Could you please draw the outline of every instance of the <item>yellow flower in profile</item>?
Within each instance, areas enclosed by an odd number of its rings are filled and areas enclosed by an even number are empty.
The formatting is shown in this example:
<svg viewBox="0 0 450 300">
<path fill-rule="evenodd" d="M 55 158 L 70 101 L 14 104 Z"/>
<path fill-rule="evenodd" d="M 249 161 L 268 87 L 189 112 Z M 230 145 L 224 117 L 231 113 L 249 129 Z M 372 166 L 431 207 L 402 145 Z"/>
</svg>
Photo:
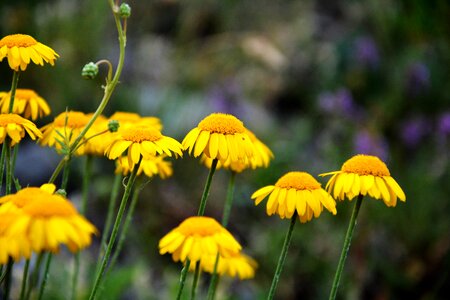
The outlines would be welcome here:
<svg viewBox="0 0 450 300">
<path fill-rule="evenodd" d="M 165 154 L 160 156 L 151 156 L 145 159 L 142 159 L 137 172 L 137 175 L 141 175 L 143 173 L 147 176 L 151 178 L 155 175 L 159 175 L 163 179 L 170 177 L 173 173 L 172 167 L 170 162 L 164 160 Z M 128 159 L 126 156 L 122 156 L 116 159 L 116 167 L 115 174 L 121 174 L 125 176 L 131 173 L 133 169 L 128 163 Z"/>
<path fill-rule="evenodd" d="M 16 114 L 0 114 L 0 143 L 4 142 L 7 135 L 11 138 L 11 146 L 13 146 L 21 141 L 21 139 L 25 137 L 25 132 L 34 140 L 42 137 L 42 133 L 36 126 L 34 123 Z"/>
<path fill-rule="evenodd" d="M 15 95 L 14 105 L 12 111 L 12 113 L 20 115 L 27 119 L 36 120 L 37 118 L 41 118 L 50 114 L 51 110 L 47 102 L 34 91 L 30 89 L 17 89 Z M 3 114 L 9 113 L 9 109 L 11 96 L 11 92 L 0 92 L 0 109 Z"/>
<path fill-rule="evenodd" d="M 57 151 L 61 151 L 63 149 L 61 142 L 72 144 L 90 120 L 90 116 L 82 112 L 74 111 L 67 111 L 69 112 L 64 112 L 55 117 L 53 122 L 46 125 L 41 128 L 43 135 L 39 142 L 41 145 L 45 146 L 54 147 Z M 80 155 L 84 155 L 85 145 L 81 145 L 74 154 Z"/>
<path fill-rule="evenodd" d="M 54 62 L 59 56 L 53 49 L 37 41 L 31 36 L 23 34 L 14 34 L 3 37 L 0 41 L 0 62 L 5 58 L 7 58 L 10 68 L 16 71 L 20 70 L 25 71 L 28 65 L 31 61 L 36 64 L 43 66 L 45 62 L 54 65 Z"/>
<path fill-rule="evenodd" d="M 20 213 L 20 211 L 14 211 L 16 212 L 0 213 L 0 265 L 8 263 L 8 258 L 11 257 L 16 261 L 18 261 L 22 258 L 30 259 L 31 253 L 31 247 L 29 242 L 25 234 L 10 235 L 9 231 L 10 225 L 15 221 Z"/>
<path fill-rule="evenodd" d="M 251 160 L 254 155 L 255 148 L 249 137 L 242 121 L 231 115 L 220 113 L 213 113 L 205 118 L 193 129 L 186 135 L 182 142 L 184 149 L 189 151 L 189 154 L 197 157 L 204 153 L 209 159 L 217 159 L 223 163 L 230 159 L 230 162 Z"/>
<path fill-rule="evenodd" d="M 376 199 L 382 199 L 387 206 L 391 207 L 395 207 L 397 203 L 397 198 L 402 201 L 406 201 L 406 197 L 404 192 L 397 182 L 391 176 L 389 170 L 384 162 L 375 156 L 361 154 L 352 157 L 343 164 L 340 171 L 335 171 L 322 174 L 320 176 L 332 175 L 325 188 L 332 194 L 335 199 L 344 200 L 346 196 L 350 200 L 359 195 L 368 195 Z"/>
<path fill-rule="evenodd" d="M 172 257 L 175 262 L 179 261 L 184 262 L 188 259 L 194 263 L 200 260 L 204 257 L 213 256 L 215 257 L 217 253 L 223 257 L 229 257 L 237 254 L 241 249 L 240 245 L 231 234 L 230 232 L 221 225 L 213 218 L 201 216 L 190 217 L 185 220 L 177 227 L 164 236 L 159 242 L 159 254 L 171 253 Z"/>
<path fill-rule="evenodd" d="M 162 135 L 161 132 L 150 126 L 138 126 L 134 127 L 130 127 L 120 131 L 116 136 L 112 143 L 105 149 L 105 155 L 110 159 L 115 159 L 121 156 L 127 150 L 128 163 L 131 168 L 140 161 L 141 157 L 144 159 L 148 159 L 153 156 L 165 154 L 170 157 L 175 153 L 175 156 L 178 155 L 182 156 L 182 147 L 180 143 L 174 139 L 170 137 Z"/>
<path fill-rule="evenodd" d="M 240 280 L 250 279 L 254 277 L 256 269 L 258 265 L 256 261 L 250 257 L 240 252 L 227 257 L 220 257 L 219 255 L 219 260 L 217 268 L 217 272 L 220 276 L 239 277 Z M 214 272 L 214 268 L 216 256 L 206 256 L 201 258 L 200 265 L 201 270 L 212 274 Z M 190 270 L 193 271 L 195 270 L 195 264 L 190 264 Z"/>
<path fill-rule="evenodd" d="M 305 172 L 289 172 L 283 176 L 273 185 L 266 186 L 256 191 L 252 194 L 251 199 L 255 199 L 255 205 L 257 205 L 270 194 L 266 207 L 266 211 L 269 216 L 276 213 L 283 219 L 292 217 L 296 211 L 301 222 L 304 223 L 311 220 L 313 216 L 319 217 L 324 207 L 335 215 L 336 213 L 336 204 L 334 200 L 326 191 L 322 189 L 320 183 L 309 174 Z"/>
</svg>

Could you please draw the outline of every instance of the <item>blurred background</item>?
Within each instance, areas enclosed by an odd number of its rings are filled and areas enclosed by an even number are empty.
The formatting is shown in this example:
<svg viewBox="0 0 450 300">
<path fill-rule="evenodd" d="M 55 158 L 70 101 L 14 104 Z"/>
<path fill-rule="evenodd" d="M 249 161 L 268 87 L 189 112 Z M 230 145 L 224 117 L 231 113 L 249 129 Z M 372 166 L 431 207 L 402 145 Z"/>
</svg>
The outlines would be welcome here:
<svg viewBox="0 0 450 300">
<path fill-rule="evenodd" d="M 160 117 L 164 126 L 163 133 L 180 140 L 203 118 L 214 111 L 234 114 L 273 151 L 275 158 L 267 169 L 248 170 L 238 175 L 229 229 L 244 247 L 244 252 L 256 259 L 259 264 L 255 279 L 242 281 L 225 277 L 220 283 L 217 299 L 264 299 L 268 291 L 289 222 L 265 215 L 265 201 L 256 208 L 249 196 L 260 187 L 271 184 L 288 171 L 301 170 L 315 175 L 339 169 L 344 161 L 358 153 L 375 154 L 387 163 L 392 175 L 404 189 L 408 201 L 392 208 L 368 198 L 363 203 L 339 290 L 339 299 L 445 299 L 450 293 L 450 201 L 450 89 L 450 3 L 446 0 L 314 1 L 232 0 L 224 1 L 130 0 L 132 15 L 128 22 L 128 36 L 125 65 L 120 84 L 104 114 L 108 116 L 119 110 Z M 48 101 L 53 115 L 37 122 L 42 127 L 66 109 L 93 112 L 101 100 L 106 69 L 95 80 L 87 81 L 79 75 L 84 64 L 108 58 L 115 66 L 118 56 L 117 34 L 107 0 L 17 0 L 0 2 L 0 36 L 24 32 L 55 49 L 60 56 L 54 67 L 31 66 L 20 77 L 19 88 L 32 88 Z M 158 254 L 158 240 L 187 217 L 196 213 L 208 170 L 195 159 L 187 156 L 173 161 L 174 176 L 165 180 L 156 178 L 144 187 L 120 261 L 104 288 L 103 299 L 173 299 L 182 266 Z M 327 299 L 353 204 L 346 201 L 338 204 L 336 217 L 326 212 L 307 224 L 297 223 L 277 292 L 277 299 Z M 59 159 L 54 150 L 30 144 L 21 146 L 16 173 L 23 185 L 39 185 L 47 181 Z M 114 163 L 104 158 L 96 158 L 87 216 L 98 228 L 102 228 L 113 179 Z M 64 299 L 72 268 L 71 255 L 64 250 L 53 262 L 46 299 Z M 230 173 L 219 169 L 214 178 L 205 214 L 220 219 Z M 82 255 L 82 276 L 79 293 L 81 299 L 90 287 L 99 238 Z M 78 204 L 80 193 L 82 157 L 74 159 L 68 197 Z M 9 91 L 12 73 L 4 60 L 0 65 L 0 90 Z M 207 287 L 209 277 L 203 276 L 200 288 Z M 317 178 L 324 185 L 327 178 Z"/>
</svg>

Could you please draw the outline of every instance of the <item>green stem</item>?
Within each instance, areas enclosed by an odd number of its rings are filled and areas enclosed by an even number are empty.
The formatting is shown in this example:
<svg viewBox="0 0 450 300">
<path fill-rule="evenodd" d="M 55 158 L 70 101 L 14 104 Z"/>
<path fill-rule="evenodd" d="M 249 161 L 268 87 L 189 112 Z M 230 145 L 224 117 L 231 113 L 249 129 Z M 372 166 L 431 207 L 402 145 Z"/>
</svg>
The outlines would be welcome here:
<svg viewBox="0 0 450 300">
<path fill-rule="evenodd" d="M 30 296 L 32 291 L 37 284 L 40 270 L 40 266 L 41 266 L 44 253 L 40 252 L 38 256 L 36 262 L 33 272 L 31 275 L 30 282 L 29 286 L 28 286 L 25 299 L 30 299 Z"/>
<path fill-rule="evenodd" d="M 200 261 L 197 261 L 195 267 L 195 269 L 193 281 L 191 293 L 191 298 L 189 299 L 194 300 L 196 297 L 196 290 L 198 283 L 200 275 Z"/>
<path fill-rule="evenodd" d="M 215 298 L 216 288 L 217 290 L 218 281 L 219 277 L 217 272 L 220 256 L 218 252 L 215 259 L 215 262 L 213 272 L 208 290 L 207 298 L 208 300 L 212 300 Z"/>
<path fill-rule="evenodd" d="M 97 264 L 99 264 L 102 257 L 103 257 L 106 245 L 106 240 L 109 235 L 109 234 L 112 224 L 114 210 L 116 206 L 120 184 L 122 180 L 122 175 L 120 174 L 116 174 L 114 180 L 112 189 L 109 202 L 107 215 L 104 228 L 100 245 L 99 254 L 97 261 Z"/>
<path fill-rule="evenodd" d="M 5 158 L 6 170 L 6 182 L 5 193 L 6 195 L 11 194 L 12 183 L 13 177 L 13 172 L 11 162 L 11 151 L 10 142 L 11 142 L 9 138 L 6 138 L 4 142 L 6 143 L 6 154 Z"/>
<path fill-rule="evenodd" d="M 64 167 L 62 179 L 61 189 L 66 190 L 68 182 L 69 175 L 70 171 L 70 160 L 68 160 Z"/>
<path fill-rule="evenodd" d="M 12 83 L 10 93 L 11 93 L 10 98 L 10 100 L 8 112 L 11 113 L 13 112 L 14 101 L 15 99 L 16 90 L 18 85 L 20 71 L 14 71 L 13 74 Z"/>
<path fill-rule="evenodd" d="M 357 218 L 363 198 L 363 195 L 360 194 L 358 197 L 354 207 L 352 213 L 345 237 L 344 243 L 339 261 L 336 271 L 329 297 L 330 300 L 334 300 L 336 298 L 337 292 L 339 286 L 340 278 L 342 274 L 345 262 L 350 246 Z"/>
<path fill-rule="evenodd" d="M 4 292 L 3 299 L 8 300 L 10 292 L 12 279 L 12 271 L 14 263 L 10 256 L 7 263 L 6 271 L 5 269 L 4 288 Z"/>
<path fill-rule="evenodd" d="M 219 160 L 215 159 L 212 162 L 212 164 L 207 178 L 202 196 L 199 207 L 198 214 L 196 215 L 201 216 L 205 215 L 204 214 L 205 209 L 207 201 L 208 195 L 209 197 L 209 192 L 211 184 L 212 178 L 214 174 L 218 161 Z"/>
<path fill-rule="evenodd" d="M 107 265 L 109 260 L 110 255 L 118 233 L 121 222 L 126 206 L 128 200 L 135 181 L 137 171 L 140 164 L 140 160 L 136 165 L 132 172 L 130 176 L 123 195 L 116 218 L 112 231 L 111 236 L 108 243 L 105 254 L 101 263 L 100 269 L 97 272 L 97 273 L 94 285 L 89 298 L 90 300 L 95 299 Z"/>
<path fill-rule="evenodd" d="M 139 185 L 141 180 L 140 177 L 137 180 L 131 200 L 123 226 L 119 236 L 118 242 L 113 255 L 110 262 L 107 272 L 114 268 L 114 266 L 117 261 L 119 255 L 121 251 L 126 238 L 127 233 L 134 213 L 139 196 L 139 193 L 143 187 Z"/>
<path fill-rule="evenodd" d="M 280 255 L 276 269 L 269 292 L 267 299 L 273 299 L 282 270 L 285 262 L 288 250 L 291 240 L 292 234 L 297 217 L 297 213 L 293 213 L 295 214 L 292 216 L 290 225 L 284 241 L 283 247 Z"/>
<path fill-rule="evenodd" d="M 179 300 L 181 299 L 181 297 L 185 283 L 188 271 L 191 263 L 189 259 L 187 258 L 185 262 L 185 266 L 183 268 L 181 272 L 180 281 L 180 283 L 176 299 Z"/>
<path fill-rule="evenodd" d="M 0 158 L 0 193 L 3 185 L 3 177 L 5 168 L 5 164 L 6 152 L 7 144 L 4 142 L 2 146 L 2 150 Z"/>
<path fill-rule="evenodd" d="M 20 296 L 20 300 L 22 300 L 24 299 L 27 286 L 28 274 L 30 262 L 30 259 L 26 259 L 24 268 L 23 272 L 21 289 Z"/>
<path fill-rule="evenodd" d="M 52 260 L 52 253 L 48 252 L 44 270 L 43 280 L 40 287 L 38 298 L 38 300 L 41 300 L 43 296 L 47 281 L 48 281 L 50 265 Z"/>
</svg>

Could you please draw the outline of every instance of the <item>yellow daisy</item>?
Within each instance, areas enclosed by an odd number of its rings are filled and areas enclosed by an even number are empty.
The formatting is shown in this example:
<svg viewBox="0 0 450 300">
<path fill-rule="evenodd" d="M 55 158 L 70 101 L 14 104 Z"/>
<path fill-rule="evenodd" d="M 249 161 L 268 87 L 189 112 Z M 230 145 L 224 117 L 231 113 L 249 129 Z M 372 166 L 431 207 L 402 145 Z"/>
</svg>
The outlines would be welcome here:
<svg viewBox="0 0 450 300">
<path fill-rule="evenodd" d="M 256 269 L 258 265 L 256 261 L 250 257 L 240 252 L 239 253 L 232 255 L 228 257 L 219 257 L 219 260 L 217 268 L 217 272 L 220 276 L 239 277 L 240 280 L 250 279 L 254 277 Z M 214 272 L 214 268 L 216 256 L 206 256 L 201 259 L 200 263 L 200 267 L 202 271 L 207 272 L 212 274 Z M 190 271 L 195 271 L 195 264 L 190 264 Z"/>
<path fill-rule="evenodd" d="M 41 128 L 43 135 L 39 142 L 41 145 L 45 146 L 54 147 L 58 151 L 62 150 L 61 142 L 72 144 L 90 120 L 90 116 L 82 112 L 74 111 L 67 111 L 69 112 L 64 112 L 55 117 L 53 122 L 46 125 Z M 77 149 L 76 154 L 80 155 L 84 154 L 85 146 L 84 144 Z"/>
<path fill-rule="evenodd" d="M 322 189 L 320 183 L 309 174 L 305 172 L 289 172 L 283 176 L 273 185 L 266 186 L 256 191 L 252 194 L 251 199 L 255 199 L 255 205 L 257 205 L 266 197 L 270 195 L 267 203 L 266 210 L 269 216 L 276 213 L 282 218 L 291 218 L 296 211 L 302 223 L 312 220 L 312 216 L 318 218 L 324 207 L 335 215 L 336 213 L 336 204 L 334 200 L 326 191 Z"/>
<path fill-rule="evenodd" d="M 0 265 L 7 263 L 9 257 L 13 257 L 14 261 L 18 261 L 22 258 L 30 258 L 31 254 L 31 246 L 25 234 L 19 234 L 13 235 L 9 233 L 10 224 L 12 224 L 17 218 L 21 211 L 14 211 L 16 212 L 0 213 Z"/>
<path fill-rule="evenodd" d="M 219 113 L 213 113 L 205 118 L 193 129 L 187 134 L 182 142 L 184 149 L 189 151 L 189 154 L 197 157 L 204 153 L 209 159 L 217 159 L 223 163 L 230 159 L 230 162 L 251 160 L 255 152 L 255 148 L 249 137 L 242 121 L 231 115 Z"/>
<path fill-rule="evenodd" d="M 155 175 L 159 175 L 163 179 L 170 177 L 173 173 L 171 162 L 166 161 L 163 159 L 167 156 L 162 155 L 160 156 L 151 156 L 146 159 L 142 159 L 137 172 L 137 175 L 141 175 L 143 172 L 147 177 L 152 177 Z M 117 174 L 121 173 L 125 176 L 129 174 L 133 170 L 128 163 L 128 157 L 122 156 L 116 159 L 116 168 L 115 173 Z"/>
<path fill-rule="evenodd" d="M 332 194 L 335 199 L 344 200 L 346 196 L 350 200 L 359 195 L 368 195 L 376 199 L 382 199 L 387 206 L 391 207 L 395 207 L 397 203 L 397 198 L 402 201 L 406 201 L 405 193 L 396 181 L 390 176 L 390 172 L 385 163 L 375 156 L 365 155 L 356 155 L 349 159 L 342 165 L 341 170 L 322 174 L 320 176 L 332 175 L 325 188 Z"/>
<path fill-rule="evenodd" d="M 0 61 L 7 57 L 10 68 L 16 71 L 20 70 L 25 71 L 28 65 L 31 61 L 36 64 L 43 66 L 44 62 L 49 63 L 53 66 L 55 61 L 59 56 L 53 49 L 37 41 L 32 36 L 21 34 L 14 34 L 3 37 L 0 41 Z"/>
<path fill-rule="evenodd" d="M 191 262 L 195 263 L 204 257 L 209 256 L 216 256 L 217 253 L 224 257 L 229 257 L 236 254 L 241 250 L 241 246 L 234 238 L 229 231 L 222 226 L 213 218 L 201 216 L 194 216 L 186 219 L 177 227 L 164 236 L 159 242 L 159 254 L 171 253 L 172 257 L 175 262 L 180 261 L 184 262 L 188 258 Z"/>
<path fill-rule="evenodd" d="M 42 133 L 36 126 L 34 123 L 16 114 L 0 114 L 0 143 L 3 143 L 7 135 L 11 138 L 12 142 L 11 144 L 12 146 L 20 142 L 23 137 L 25 136 L 25 132 L 34 140 L 42 137 Z"/>
<path fill-rule="evenodd" d="M 162 135 L 161 132 L 150 126 L 138 126 L 126 128 L 118 133 L 113 141 L 105 150 L 105 155 L 110 159 L 115 159 L 121 156 L 127 150 L 128 164 L 132 168 L 138 163 L 141 158 L 148 159 L 153 156 L 165 154 L 170 157 L 175 153 L 175 156 L 179 155 L 182 156 L 182 147 L 180 143 L 174 139 L 170 137 Z"/>
<path fill-rule="evenodd" d="M 49 106 L 45 100 L 41 97 L 34 91 L 30 89 L 17 89 L 15 95 L 14 105 L 12 111 L 12 113 L 18 114 L 23 116 L 24 118 L 33 120 L 49 115 L 51 111 Z M 11 97 L 11 92 L 0 92 L 0 107 L 1 113 L 5 114 L 9 112 L 10 101 Z"/>
</svg>

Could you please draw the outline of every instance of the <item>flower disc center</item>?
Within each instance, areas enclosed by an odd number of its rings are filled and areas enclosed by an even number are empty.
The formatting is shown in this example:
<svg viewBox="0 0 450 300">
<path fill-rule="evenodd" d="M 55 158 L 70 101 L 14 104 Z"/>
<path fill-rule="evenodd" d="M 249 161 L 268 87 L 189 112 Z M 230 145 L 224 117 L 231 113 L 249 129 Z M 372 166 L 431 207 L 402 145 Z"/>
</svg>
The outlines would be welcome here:
<svg viewBox="0 0 450 300">
<path fill-rule="evenodd" d="M 220 232 L 222 228 L 220 224 L 215 220 L 211 218 L 207 217 L 198 216 L 196 217 L 192 217 L 182 222 L 179 226 L 177 230 L 185 236 L 199 235 L 202 236 L 210 236 Z"/>
<path fill-rule="evenodd" d="M 217 133 L 226 134 L 230 135 L 238 133 L 243 133 L 245 130 L 245 128 L 242 121 L 231 115 L 227 114 L 217 113 L 213 113 L 205 118 L 198 124 L 198 128 L 204 131 L 208 131 L 212 133 Z"/>
<path fill-rule="evenodd" d="M 25 119 L 24 119 L 18 115 L 14 114 L 0 114 L 0 126 L 3 127 L 7 126 L 9 124 L 23 124 Z"/>
<path fill-rule="evenodd" d="M 162 137 L 162 133 L 157 130 L 149 128 L 127 128 L 129 129 L 125 129 L 122 133 L 122 136 L 124 140 L 130 141 L 138 143 L 144 141 L 149 141 L 154 142 L 160 140 Z"/>
<path fill-rule="evenodd" d="M 13 34 L 15 35 L 10 35 L 6 36 L 0 40 L 0 48 L 6 45 L 9 49 L 15 46 L 18 47 L 27 47 L 32 46 L 37 44 L 37 41 L 32 37 L 28 35 L 20 34 Z"/>
<path fill-rule="evenodd" d="M 67 121 L 67 127 L 70 128 L 81 128 L 85 126 L 88 123 L 89 119 L 84 113 L 78 112 L 69 112 L 67 113 L 63 113 L 56 117 L 54 121 L 54 126 L 59 127 L 64 127 L 66 124 Z"/>
<path fill-rule="evenodd" d="M 289 189 L 293 188 L 297 190 L 314 190 L 320 188 L 321 184 L 309 174 L 305 172 L 289 172 L 282 177 L 276 182 L 275 186 L 282 188 Z"/>
<path fill-rule="evenodd" d="M 348 173 L 355 173 L 361 175 L 386 176 L 390 176 L 390 173 L 385 163 L 381 161 L 378 157 L 374 156 L 366 155 L 356 155 L 348 160 L 344 163 L 341 170 Z"/>
</svg>

